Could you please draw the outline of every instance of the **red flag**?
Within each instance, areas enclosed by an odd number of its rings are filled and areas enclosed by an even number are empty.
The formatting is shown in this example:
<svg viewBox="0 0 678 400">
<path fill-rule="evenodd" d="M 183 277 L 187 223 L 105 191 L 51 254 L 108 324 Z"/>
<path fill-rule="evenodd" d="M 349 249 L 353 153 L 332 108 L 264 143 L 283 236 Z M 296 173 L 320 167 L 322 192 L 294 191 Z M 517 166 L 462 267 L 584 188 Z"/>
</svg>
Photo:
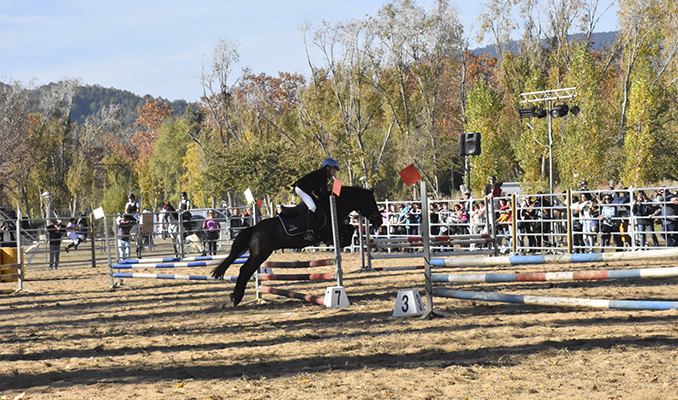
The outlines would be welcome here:
<svg viewBox="0 0 678 400">
<path fill-rule="evenodd" d="M 256 206 L 258 210 L 260 210 L 263 203 L 263 201 L 261 200 L 255 200 Z"/>
<path fill-rule="evenodd" d="M 338 195 L 336 196 L 340 196 L 341 188 L 342 188 L 342 184 L 339 180 L 335 178 L 333 183 L 332 192 L 332 193 Z"/>
<path fill-rule="evenodd" d="M 408 186 L 416 182 L 421 179 L 421 175 L 413 164 L 412 164 L 400 171 L 399 170 L 399 174 L 406 185 Z"/>
</svg>

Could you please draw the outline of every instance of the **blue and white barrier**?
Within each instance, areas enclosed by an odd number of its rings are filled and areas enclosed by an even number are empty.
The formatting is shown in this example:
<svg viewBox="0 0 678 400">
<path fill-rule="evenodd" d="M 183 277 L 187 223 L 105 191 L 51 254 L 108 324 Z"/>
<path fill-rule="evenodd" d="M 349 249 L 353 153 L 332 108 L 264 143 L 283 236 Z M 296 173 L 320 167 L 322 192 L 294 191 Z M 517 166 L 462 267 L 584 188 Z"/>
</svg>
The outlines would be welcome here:
<svg viewBox="0 0 678 400">
<path fill-rule="evenodd" d="M 516 303 L 530 305 L 587 308 L 606 309 L 660 310 L 678 309 L 678 301 L 655 301 L 633 300 L 609 300 L 538 296 L 507 294 L 484 292 L 475 292 L 435 288 L 432 296 L 451 298 L 509 303 Z"/>
<path fill-rule="evenodd" d="M 201 261 L 222 260 L 228 257 L 228 255 L 219 255 L 215 256 L 198 256 L 181 258 L 179 257 L 155 258 L 140 259 L 126 260 L 119 260 L 117 264 L 132 264 L 163 263 L 182 262 Z M 245 259 L 250 255 L 245 254 L 241 256 L 240 255 L 239 259 Z"/>
<path fill-rule="evenodd" d="M 180 275 L 162 274 L 129 273 L 128 273 L 114 273 L 113 276 L 115 278 L 139 278 L 158 279 L 181 280 L 209 281 L 220 281 L 223 279 L 217 279 L 213 277 L 209 276 Z M 226 281 L 236 281 L 238 277 L 224 277 L 223 280 Z"/>
</svg>

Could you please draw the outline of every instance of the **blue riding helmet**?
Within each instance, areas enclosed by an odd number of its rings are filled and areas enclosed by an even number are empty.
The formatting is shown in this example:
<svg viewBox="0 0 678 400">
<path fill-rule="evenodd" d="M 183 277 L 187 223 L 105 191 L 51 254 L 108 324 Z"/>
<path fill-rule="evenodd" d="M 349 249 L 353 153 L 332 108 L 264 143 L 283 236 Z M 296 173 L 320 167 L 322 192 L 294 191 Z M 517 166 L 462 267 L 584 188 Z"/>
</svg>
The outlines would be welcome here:
<svg viewBox="0 0 678 400">
<path fill-rule="evenodd" d="M 331 158 L 326 158 L 322 163 L 321 168 L 323 168 L 327 166 L 331 167 L 335 167 L 338 171 L 339 167 L 337 161 Z"/>
</svg>

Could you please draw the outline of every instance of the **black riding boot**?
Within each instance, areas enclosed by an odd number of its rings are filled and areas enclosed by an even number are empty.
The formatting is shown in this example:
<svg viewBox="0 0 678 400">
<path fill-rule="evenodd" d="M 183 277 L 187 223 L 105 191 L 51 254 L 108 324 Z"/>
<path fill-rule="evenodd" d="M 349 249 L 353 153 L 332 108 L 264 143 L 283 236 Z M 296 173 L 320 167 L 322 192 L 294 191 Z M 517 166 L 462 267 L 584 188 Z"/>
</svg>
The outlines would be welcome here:
<svg viewBox="0 0 678 400">
<path fill-rule="evenodd" d="M 313 230 L 314 211 L 307 210 L 307 212 L 305 218 L 305 223 L 306 231 L 304 235 L 304 240 L 311 241 L 311 242 L 315 240 L 315 233 Z"/>
</svg>

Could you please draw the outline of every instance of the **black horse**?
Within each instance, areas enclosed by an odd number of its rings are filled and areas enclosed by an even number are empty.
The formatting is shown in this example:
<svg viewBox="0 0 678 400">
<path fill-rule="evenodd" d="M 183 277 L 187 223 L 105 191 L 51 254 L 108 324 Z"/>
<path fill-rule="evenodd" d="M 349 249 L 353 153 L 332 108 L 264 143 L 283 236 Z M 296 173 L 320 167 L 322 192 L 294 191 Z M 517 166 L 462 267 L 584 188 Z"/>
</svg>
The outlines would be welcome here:
<svg viewBox="0 0 678 400">
<path fill-rule="evenodd" d="M 318 209 L 315 214 L 317 219 L 322 221 L 316 221 L 321 228 L 315 230 L 318 237 L 314 242 L 304 240 L 303 229 L 299 229 L 299 233 L 291 236 L 281 218 L 271 218 L 265 219 L 253 226 L 242 230 L 234 240 L 229 256 L 218 265 L 212 272 L 212 276 L 216 278 L 222 278 L 229 267 L 239 256 L 249 251 L 249 256 L 247 260 L 241 267 L 234 291 L 229 295 L 234 307 L 238 305 L 243 298 L 247 282 L 260 266 L 275 250 L 289 248 L 303 248 L 320 242 L 333 243 L 333 237 L 331 219 L 329 212 L 329 197 L 317 201 Z M 340 225 L 340 231 L 342 238 L 340 245 L 347 245 L 350 241 L 354 228 L 344 222 L 351 211 L 357 211 L 368 218 L 373 226 L 378 227 L 382 225 L 382 217 L 375 200 L 372 190 L 349 186 L 341 188 L 341 195 L 336 198 L 337 217 Z M 306 212 L 302 203 L 296 208 L 304 208 L 301 212 Z"/>
</svg>

